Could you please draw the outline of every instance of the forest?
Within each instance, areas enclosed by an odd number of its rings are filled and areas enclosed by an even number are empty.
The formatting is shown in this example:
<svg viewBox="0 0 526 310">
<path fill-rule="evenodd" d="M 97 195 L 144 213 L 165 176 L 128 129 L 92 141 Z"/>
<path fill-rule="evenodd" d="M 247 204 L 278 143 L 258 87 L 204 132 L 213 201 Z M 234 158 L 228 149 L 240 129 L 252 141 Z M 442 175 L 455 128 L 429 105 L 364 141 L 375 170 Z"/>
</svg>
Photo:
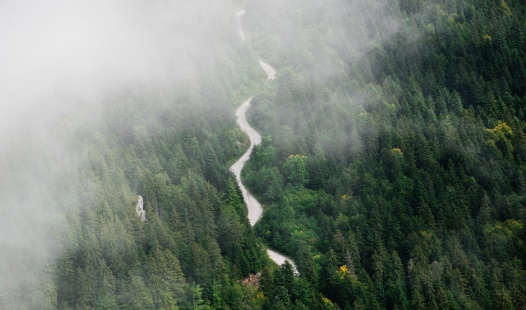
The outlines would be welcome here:
<svg viewBox="0 0 526 310">
<path fill-rule="evenodd" d="M 34 119 L 22 120 L 19 135 L 0 149 L 0 209 L 7 220 L 1 232 L 32 231 L 0 240 L 0 309 L 526 309 L 526 286 L 526 3 L 519 0 L 397 0 L 292 0 L 230 1 L 224 10 L 207 10 L 199 19 L 207 21 L 203 37 L 208 47 L 196 62 L 189 63 L 191 78 L 179 77 L 177 68 L 155 83 L 123 89 L 106 98 L 103 104 L 60 115 L 41 130 L 29 125 Z M 236 126 L 235 107 L 254 94 L 247 120 L 263 137 L 243 171 L 243 182 L 265 207 L 264 216 L 252 229 L 242 197 L 229 167 L 249 146 L 248 137 Z M 290 264 L 276 266 L 264 253 L 267 246 L 292 257 L 300 274 L 295 274 Z M 278 69 L 276 79 L 267 83 L 258 62 L 259 57 Z M 241 20 L 247 40 L 241 41 L 236 30 L 236 11 L 246 10 Z M 144 198 L 145 222 L 138 218 L 135 209 L 139 195 Z M 246 284 L 244 279 L 259 274 L 257 284 Z"/>
<path fill-rule="evenodd" d="M 329 1 L 330 5 L 312 0 L 309 6 L 303 1 L 274 2 L 271 11 L 263 2 L 251 3 L 253 10 L 247 9 L 247 27 L 253 31 L 254 44 L 266 59 L 280 68 L 275 88 L 260 92 L 250 120 L 264 136 L 245 172 L 246 181 L 269 208 L 255 232 L 267 243 L 295 258 L 302 277 L 313 291 L 342 309 L 519 309 L 526 308 L 525 237 L 525 128 L 524 116 L 526 67 L 525 4 L 519 1 L 447 1 L 385 1 Z M 314 307 L 290 290 L 285 306 L 267 303 L 267 309 Z M 282 292 L 263 288 L 267 298 L 283 298 Z"/>
</svg>

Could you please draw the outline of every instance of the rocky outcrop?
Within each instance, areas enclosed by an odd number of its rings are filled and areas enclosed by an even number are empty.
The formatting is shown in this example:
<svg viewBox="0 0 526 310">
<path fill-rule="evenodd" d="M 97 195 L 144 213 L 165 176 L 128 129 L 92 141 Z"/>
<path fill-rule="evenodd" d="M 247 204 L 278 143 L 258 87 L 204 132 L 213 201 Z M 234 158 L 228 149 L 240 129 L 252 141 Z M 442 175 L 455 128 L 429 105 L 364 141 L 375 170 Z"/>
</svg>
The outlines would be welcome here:
<svg viewBox="0 0 526 310">
<path fill-rule="evenodd" d="M 146 219 L 146 214 L 144 209 L 144 205 L 143 198 L 141 195 L 138 195 L 138 199 L 136 207 L 136 212 L 138 217 L 140 218 L 141 222 L 144 222 Z"/>
</svg>

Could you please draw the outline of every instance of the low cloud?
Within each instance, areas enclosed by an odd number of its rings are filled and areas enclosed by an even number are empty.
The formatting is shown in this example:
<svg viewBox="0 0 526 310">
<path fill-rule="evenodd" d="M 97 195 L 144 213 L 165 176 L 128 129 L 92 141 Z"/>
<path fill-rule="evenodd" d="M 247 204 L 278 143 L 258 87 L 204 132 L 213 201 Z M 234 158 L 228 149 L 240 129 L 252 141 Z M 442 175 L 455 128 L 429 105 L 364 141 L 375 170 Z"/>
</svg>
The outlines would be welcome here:
<svg viewBox="0 0 526 310">
<path fill-rule="evenodd" d="M 0 233 L 0 288 L 20 288 L 35 280 L 34 275 L 48 267 L 38 265 L 49 261 L 65 226 L 64 215 L 51 207 L 53 200 L 66 194 L 63 189 L 55 186 L 56 175 L 65 173 L 63 165 L 73 159 L 57 123 L 70 122 L 64 127 L 73 130 L 81 126 L 97 126 L 97 116 L 109 98 L 160 84 L 175 84 L 196 78 L 196 64 L 207 61 L 212 50 L 208 44 L 219 23 L 227 23 L 231 8 L 227 4 L 210 1 L 80 0 L 5 0 L 0 2 L 0 109 Z M 13 297 L 1 292 L 0 302 Z"/>
</svg>

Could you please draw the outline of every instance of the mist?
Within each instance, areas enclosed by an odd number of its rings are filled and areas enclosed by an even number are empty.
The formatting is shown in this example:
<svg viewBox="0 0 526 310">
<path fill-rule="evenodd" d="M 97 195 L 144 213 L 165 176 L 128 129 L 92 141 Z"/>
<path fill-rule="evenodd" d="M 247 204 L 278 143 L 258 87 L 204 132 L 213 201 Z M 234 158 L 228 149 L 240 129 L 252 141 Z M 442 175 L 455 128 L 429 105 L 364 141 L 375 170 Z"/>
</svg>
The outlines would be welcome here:
<svg viewBox="0 0 526 310">
<path fill-rule="evenodd" d="M 59 251 L 69 245 L 68 228 L 65 211 L 56 207 L 68 205 L 71 196 L 80 190 L 78 167 L 85 164 L 71 142 L 72 133 L 79 131 L 99 132 L 107 105 L 130 96 L 151 93 L 173 92 L 196 83 L 198 68 L 218 65 L 213 53 L 229 45 L 227 41 L 236 36 L 235 32 L 221 36 L 218 32 L 232 27 L 234 10 L 229 3 L 209 1 L 90 1 L 68 1 L 64 0 L 42 1 L 7 1 L 0 2 L 0 115 L 0 234 L 0 300 L 16 303 L 17 296 L 10 295 L 13 290 L 23 291 L 40 285 L 43 292 L 51 279 L 48 274 Z M 73 181 L 68 184 L 57 184 L 57 176 L 67 176 Z M 152 104 L 150 114 L 155 116 L 163 112 Z"/>
<path fill-rule="evenodd" d="M 288 150 L 283 152 L 308 152 L 320 147 L 334 156 L 343 158 L 345 153 L 355 153 L 362 150 L 362 143 L 357 135 L 375 135 L 378 128 L 364 118 L 371 109 L 381 108 L 384 104 L 380 95 L 381 73 L 385 71 L 385 64 L 371 62 L 372 54 L 385 54 L 382 48 L 395 37 L 411 34 L 414 38 L 414 45 L 418 45 L 418 30 L 409 26 L 401 13 L 398 1 L 361 1 L 325 1 L 312 0 L 308 1 L 269 1 L 249 2 L 246 15 L 247 35 L 266 61 L 278 67 L 278 98 L 266 98 L 275 106 L 282 131 L 292 130 L 291 137 L 307 131 L 314 132 L 309 139 L 308 149 Z M 263 111 L 267 109 L 256 104 L 253 112 L 263 119 L 270 118 Z M 312 106 L 314 112 L 310 116 L 304 106 Z M 310 89 L 325 89 L 316 93 Z M 311 123 L 307 125 L 304 119 L 309 119 Z M 339 115 L 347 115 L 340 119 Z M 350 137 L 343 139 L 337 137 Z"/>
<path fill-rule="evenodd" d="M 310 1 L 271 1 L 249 2 L 246 16 L 248 32 L 253 32 L 254 44 L 267 60 L 282 67 L 292 67 L 298 70 L 305 70 L 317 77 L 317 83 L 322 84 L 331 79 L 337 79 L 345 76 L 348 62 L 363 63 L 363 56 L 379 45 L 383 41 L 402 31 L 404 25 L 397 12 L 397 1 L 325 1 L 314 0 Z"/>
<path fill-rule="evenodd" d="M 145 1 L 56 1 L 3 1 L 0 5 L 0 36 L 4 47 L 0 52 L 0 82 L 2 86 L 1 99 L 3 112 L 0 120 L 3 132 L 14 124 L 14 117 L 26 114 L 28 110 L 40 109 L 39 113 L 51 113 L 64 110 L 80 101 L 89 102 L 100 101 L 112 92 L 150 82 L 166 77 L 192 78 L 192 65 L 204 55 L 206 33 L 213 21 L 203 19 L 204 14 L 211 11 L 221 15 L 222 8 L 216 4 L 193 3 L 188 1 L 179 2 L 158 1 L 153 4 Z"/>
<path fill-rule="evenodd" d="M 6 300 L 13 304 L 24 295 L 11 295 L 12 290 L 23 292 L 39 286 L 41 292 L 51 287 L 54 260 L 69 247 L 74 249 L 78 246 L 71 239 L 66 210 L 60 207 L 78 205 L 77 195 L 89 202 L 92 192 L 79 167 L 90 166 L 85 154 L 79 154 L 74 146 L 95 142 L 89 139 L 72 142 L 77 132 L 89 132 L 96 136 L 103 130 L 116 135 L 126 135 L 143 129 L 148 123 L 157 122 L 178 93 L 193 88 L 196 95 L 207 91 L 220 100 L 230 96 L 214 85 L 201 85 L 200 80 L 209 69 L 221 67 L 223 60 L 216 55 L 236 44 L 242 44 L 237 35 L 235 17 L 238 8 L 229 1 L 147 1 L 143 0 L 87 1 L 56 0 L 43 2 L 36 1 L 4 1 L 0 3 L 0 69 L 0 140 L 0 213 L 0 302 Z M 399 21 L 386 12 L 391 6 L 385 1 L 355 1 L 351 3 L 336 1 L 327 7 L 325 1 L 311 1 L 303 8 L 302 1 L 256 1 L 249 3 L 242 23 L 247 30 L 247 38 L 265 60 L 278 69 L 278 87 L 300 88 L 309 83 L 326 84 L 347 74 L 346 63 L 355 61 L 361 65 L 359 57 L 374 48 L 380 37 L 389 37 L 400 29 Z M 356 93 L 346 90 L 326 99 L 317 93 L 319 104 L 347 106 L 348 101 L 363 105 L 371 91 L 365 90 Z M 344 144 L 333 140 L 334 131 L 343 131 L 343 127 L 334 128 L 326 114 L 319 113 L 328 120 L 320 121 L 321 135 L 315 141 L 328 150 L 346 151 Z M 123 109 L 136 109 L 144 126 L 138 128 L 114 115 L 107 115 L 108 106 L 121 104 Z M 319 21 L 289 19 L 286 13 L 300 8 L 319 13 Z M 255 15 L 267 11 L 279 15 L 270 17 L 267 28 L 257 29 L 249 24 Z M 377 23 L 381 33 L 365 35 L 362 28 L 355 37 L 348 27 L 367 27 L 367 23 Z M 198 99 L 193 100 L 210 109 L 204 118 L 218 117 L 213 102 Z M 299 100 L 297 107 L 280 107 L 284 122 L 290 121 L 287 115 L 301 112 Z M 143 107 L 133 97 L 169 98 Z M 258 32 L 272 35 L 280 31 L 284 40 L 262 40 Z M 180 108 L 188 111 L 202 109 L 182 101 Z M 309 72 L 313 80 L 301 79 L 301 73 Z M 123 196 L 135 196 L 123 189 Z M 218 111 L 231 114 L 233 124 L 233 111 Z M 229 71 L 224 69 L 223 73 L 227 78 Z M 287 76 L 291 67 L 295 72 Z M 316 29 L 315 24 L 324 25 Z"/>
</svg>

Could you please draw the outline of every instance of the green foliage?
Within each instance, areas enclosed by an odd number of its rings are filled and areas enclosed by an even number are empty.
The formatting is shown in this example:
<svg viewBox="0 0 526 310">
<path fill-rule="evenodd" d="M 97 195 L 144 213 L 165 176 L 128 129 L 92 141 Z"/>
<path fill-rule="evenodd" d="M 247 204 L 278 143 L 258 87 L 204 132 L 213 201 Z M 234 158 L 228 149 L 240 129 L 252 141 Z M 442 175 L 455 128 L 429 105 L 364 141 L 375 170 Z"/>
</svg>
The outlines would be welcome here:
<svg viewBox="0 0 526 310">
<path fill-rule="evenodd" d="M 290 183 L 294 185 L 304 185 L 307 180 L 307 172 L 306 167 L 307 157 L 299 155 L 290 155 L 287 159 L 284 164 L 284 168 L 288 170 L 289 174 L 290 174 L 288 178 Z"/>
<path fill-rule="evenodd" d="M 521 309 L 526 307 L 526 180 L 526 128 L 524 106 L 526 99 L 526 7 L 521 1 L 434 1 L 412 0 L 394 1 L 295 0 L 289 1 L 248 1 L 245 18 L 248 43 L 279 69 L 277 80 L 264 85 L 254 99 L 248 120 L 265 136 L 243 172 L 244 181 L 268 208 L 253 232 L 246 218 L 246 209 L 227 165 L 246 150 L 246 138 L 234 124 L 233 105 L 246 97 L 263 78 L 254 54 L 231 32 L 232 16 L 222 16 L 210 39 L 206 64 L 192 64 L 196 78 L 168 88 L 145 87 L 116 94 L 100 110 L 84 113 L 98 120 L 94 126 L 75 125 L 77 116 L 67 116 L 50 126 L 50 134 L 59 138 L 61 147 L 51 149 L 32 140 L 33 133 L 9 146 L 14 155 L 1 160 L 0 197 L 14 219 L 34 202 L 15 191 L 22 183 L 35 189 L 35 198 L 51 206 L 46 218 L 56 224 L 51 231 L 36 223 L 27 224 L 54 244 L 38 244 L 34 251 L 10 245 L 1 255 L 25 258 L 0 267 L 0 308 L 42 309 L 407 309 L 494 308 Z M 259 239 L 294 258 L 301 275 L 296 276 L 288 263 L 278 268 L 267 263 Z M 146 221 L 142 223 L 134 212 L 138 194 L 144 197 Z M 261 271 L 260 286 L 242 284 L 241 278 Z M 29 167 L 37 167 L 42 177 L 36 182 L 28 179 Z"/>
<path fill-rule="evenodd" d="M 264 57 L 281 68 L 274 88 L 262 91 L 253 101 L 252 121 L 268 141 L 259 150 L 272 150 L 274 162 L 249 163 L 245 173 L 248 186 L 270 206 L 255 230 L 266 242 L 296 260 L 300 271 L 309 284 L 341 308 L 437 309 L 464 308 L 523 308 L 526 294 L 525 281 L 517 276 L 526 269 L 524 176 L 526 172 L 524 123 L 526 38 L 526 6 L 518 1 L 433 2 L 429 1 L 346 1 L 332 0 L 321 3 L 314 1 L 274 1 L 270 7 L 263 2 L 249 2 L 247 10 L 254 44 Z M 273 179 L 283 181 L 279 196 L 268 195 L 272 183 L 268 177 L 256 182 L 270 171 L 277 175 Z M 289 154 L 302 154 L 302 161 Z"/>
</svg>

